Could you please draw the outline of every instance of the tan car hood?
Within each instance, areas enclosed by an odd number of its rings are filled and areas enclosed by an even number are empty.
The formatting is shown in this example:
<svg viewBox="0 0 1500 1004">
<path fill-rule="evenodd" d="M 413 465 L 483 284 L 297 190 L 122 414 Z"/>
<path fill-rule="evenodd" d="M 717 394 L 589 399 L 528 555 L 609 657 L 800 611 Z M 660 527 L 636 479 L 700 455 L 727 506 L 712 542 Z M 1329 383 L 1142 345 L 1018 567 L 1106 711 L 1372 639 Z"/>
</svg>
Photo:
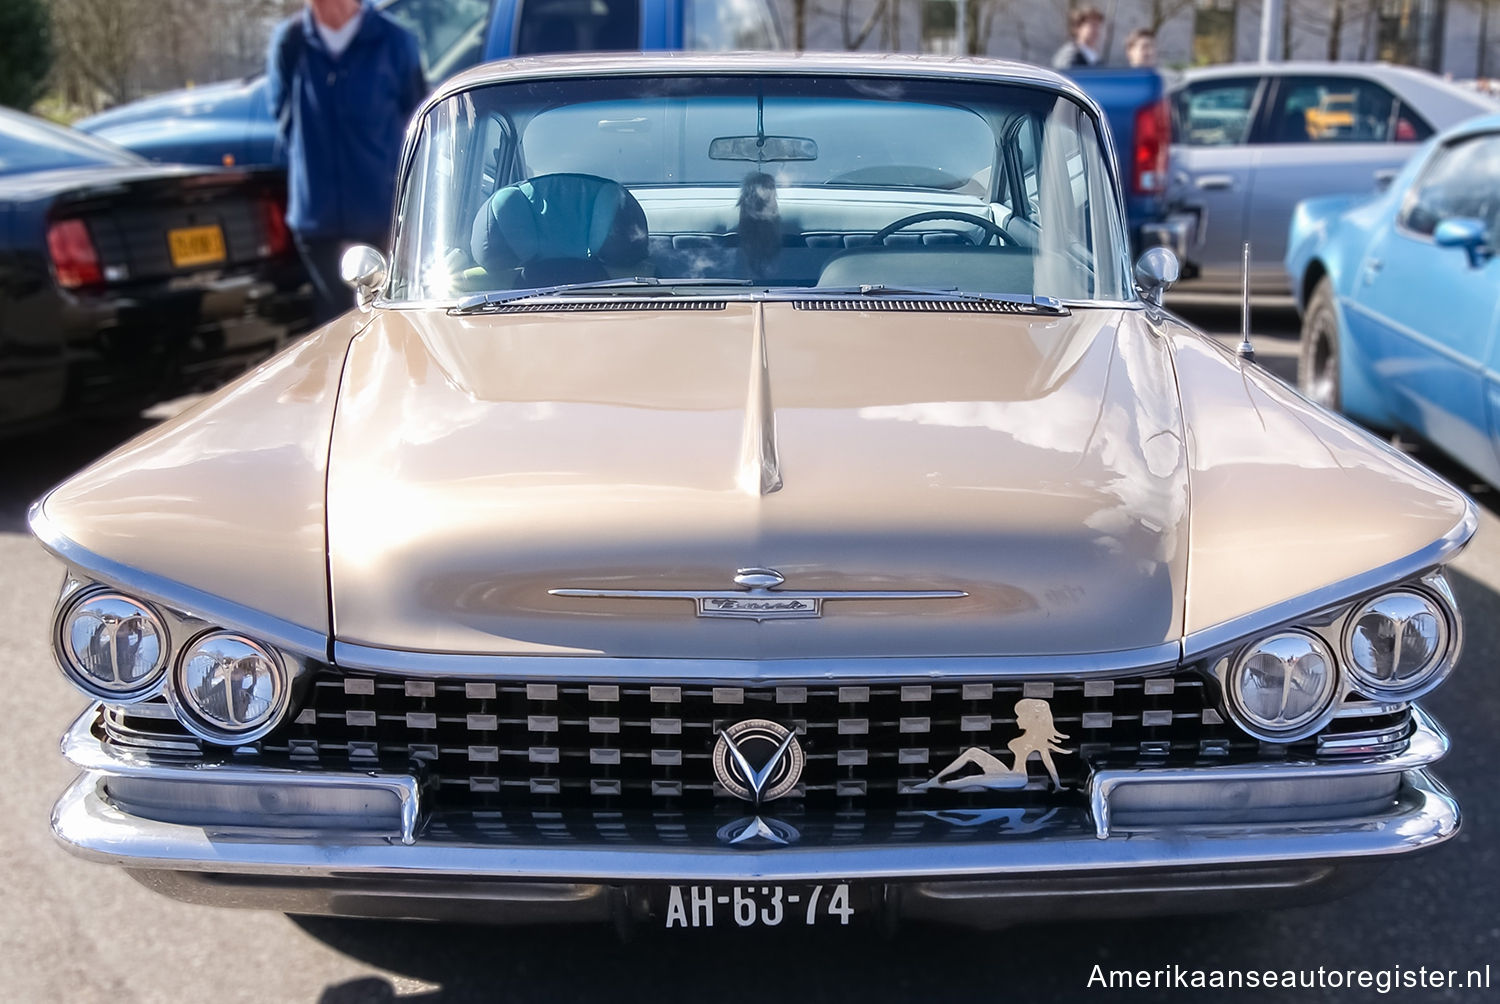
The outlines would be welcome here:
<svg viewBox="0 0 1500 1004">
<path fill-rule="evenodd" d="M 61 484 L 32 510 L 32 528 L 47 546 L 85 573 L 278 642 L 320 652 L 329 635 L 329 567 L 339 635 L 349 641 L 441 651 L 768 656 L 1116 651 L 1183 636 L 1189 648 L 1264 624 L 1287 603 L 1375 584 L 1367 576 L 1411 574 L 1438 541 L 1461 542 L 1473 524 L 1472 504 L 1448 484 L 1185 327 L 1134 311 L 1081 310 L 1063 319 L 795 310 L 734 304 L 721 311 L 529 314 L 458 321 L 440 312 L 394 311 L 343 317 L 186 413 L 143 434 Z M 961 589 L 963 600 L 829 602 L 823 619 L 764 623 L 697 619 L 688 601 L 562 599 L 549 588 L 728 589 L 736 568 L 757 564 L 779 568 L 791 589 Z M 773 418 L 776 467 L 760 467 Z M 781 475 L 781 490 L 762 494 L 766 473 Z"/>
<path fill-rule="evenodd" d="M 1088 310 L 1063 318 L 818 310 L 734 302 L 720 310 L 547 312 L 456 319 L 438 311 L 388 311 L 351 344 L 331 445 L 328 487 L 329 555 L 336 638 L 345 643 L 420 651 L 724 658 L 1031 654 L 1116 651 L 1159 644 L 1181 636 L 1186 568 L 1187 464 L 1168 345 L 1127 312 Z M 725 590 L 739 568 L 776 568 L 792 590 L 960 590 L 961 598 L 829 601 L 820 619 L 762 622 L 699 618 L 690 600 L 556 596 L 552 589 Z"/>
</svg>

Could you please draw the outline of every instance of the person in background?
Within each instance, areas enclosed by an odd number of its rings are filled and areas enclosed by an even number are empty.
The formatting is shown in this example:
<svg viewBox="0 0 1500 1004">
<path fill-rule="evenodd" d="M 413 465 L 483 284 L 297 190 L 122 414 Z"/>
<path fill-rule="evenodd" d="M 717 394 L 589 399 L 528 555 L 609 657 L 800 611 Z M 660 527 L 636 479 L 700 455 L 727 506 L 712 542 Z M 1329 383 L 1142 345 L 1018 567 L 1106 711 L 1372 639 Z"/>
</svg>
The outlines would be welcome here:
<svg viewBox="0 0 1500 1004">
<path fill-rule="evenodd" d="M 1103 33 L 1104 15 L 1097 7 L 1085 5 L 1073 8 L 1068 15 L 1070 40 L 1058 49 L 1052 60 L 1052 67 L 1056 69 L 1086 68 L 1098 65 L 1101 59 L 1099 48 Z"/>
<path fill-rule="evenodd" d="M 1128 65 L 1135 68 L 1151 68 L 1156 66 L 1158 61 L 1155 34 L 1150 29 L 1138 28 L 1130 33 L 1125 42 L 1125 52 Z"/>
<path fill-rule="evenodd" d="M 327 322 L 353 306 L 353 294 L 342 282 L 338 268 L 344 249 L 359 242 L 384 248 L 391 215 L 398 162 L 408 120 L 428 91 L 416 37 L 365 0 L 308 0 L 306 9 L 282 22 L 273 33 L 268 54 L 268 93 L 288 160 L 288 201 L 287 222 L 314 287 L 316 324 Z"/>
</svg>

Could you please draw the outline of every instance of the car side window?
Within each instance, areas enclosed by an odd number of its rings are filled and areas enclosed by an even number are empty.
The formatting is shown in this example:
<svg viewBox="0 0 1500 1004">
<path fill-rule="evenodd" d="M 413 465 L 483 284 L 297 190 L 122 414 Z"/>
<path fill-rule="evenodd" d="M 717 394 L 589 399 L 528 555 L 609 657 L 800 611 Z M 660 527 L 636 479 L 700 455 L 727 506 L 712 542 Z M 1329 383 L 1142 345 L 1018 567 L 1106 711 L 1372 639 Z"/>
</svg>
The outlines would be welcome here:
<svg viewBox="0 0 1500 1004">
<path fill-rule="evenodd" d="M 1287 76 L 1279 80 L 1276 96 L 1267 122 L 1265 141 L 1269 143 L 1379 143 L 1395 141 L 1401 131 L 1398 105 L 1392 94 L 1382 86 L 1371 81 L 1345 77 L 1305 77 Z M 1414 118 L 1409 111 L 1406 116 L 1407 130 L 1415 132 Z"/>
<path fill-rule="evenodd" d="M 523 0 L 516 24 L 516 54 L 523 55 L 568 52 L 612 51 L 633 51 L 641 48 L 640 34 L 641 16 L 639 0 L 590 0 L 586 4 L 573 0 Z"/>
<path fill-rule="evenodd" d="M 425 70 L 430 81 L 440 81 L 478 62 L 482 53 L 484 36 L 492 0 L 394 0 L 382 10 L 418 37 Z"/>
<path fill-rule="evenodd" d="M 1500 134 L 1488 134 L 1467 139 L 1440 149 L 1432 158 L 1408 192 L 1397 223 L 1409 232 L 1422 236 L 1431 236 L 1440 222 L 1456 218 L 1477 218 L 1485 223 L 1492 242 L 1500 235 Z"/>
<path fill-rule="evenodd" d="M 1230 146 L 1245 142 L 1254 113 L 1255 101 L 1260 82 L 1259 78 L 1216 79 L 1188 85 L 1176 92 L 1173 102 L 1173 141 L 1188 146 Z"/>
</svg>

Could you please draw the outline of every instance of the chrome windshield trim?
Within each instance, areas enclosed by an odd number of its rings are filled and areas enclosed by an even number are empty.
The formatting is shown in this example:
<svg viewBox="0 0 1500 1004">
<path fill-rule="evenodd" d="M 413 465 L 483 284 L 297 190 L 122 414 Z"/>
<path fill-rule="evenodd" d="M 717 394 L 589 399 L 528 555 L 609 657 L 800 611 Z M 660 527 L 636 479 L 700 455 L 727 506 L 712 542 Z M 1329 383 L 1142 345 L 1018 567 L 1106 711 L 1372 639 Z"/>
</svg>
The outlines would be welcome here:
<svg viewBox="0 0 1500 1004">
<path fill-rule="evenodd" d="M 422 121 L 434 107 L 455 95 L 481 87 L 541 79 L 669 76 L 673 77 L 794 76 L 821 76 L 971 80 L 1043 89 L 1068 98 L 1084 106 L 1100 120 L 1105 118 L 1100 105 L 1073 80 L 1048 68 L 1022 62 L 893 53 L 874 58 L 864 53 L 717 52 L 713 53 L 632 53 L 627 55 L 603 53 L 498 60 L 463 71 L 439 86 L 413 114 L 412 122 Z"/>
<path fill-rule="evenodd" d="M 318 788 L 370 788 L 393 793 L 400 807 L 400 838 L 403 844 L 414 844 L 420 816 L 420 780 L 409 774 L 333 772 L 217 763 L 165 764 L 113 752 L 94 735 L 93 726 L 101 706 L 93 705 L 77 718 L 61 739 L 60 750 L 64 758 L 87 774 L 145 779 L 190 784 L 207 782 L 248 786 L 287 785 Z"/>
<path fill-rule="evenodd" d="M 877 58 L 855 53 L 713 53 L 630 54 L 627 58 L 609 53 L 499 60 L 463 71 L 436 88 L 411 116 L 402 145 L 391 221 L 393 277 L 395 245 L 405 197 L 410 187 L 417 148 L 430 113 L 442 103 L 462 93 L 486 86 L 540 79 L 663 76 L 839 76 L 849 78 L 907 78 L 976 81 L 1044 90 L 1079 105 L 1096 129 L 1104 170 L 1114 198 L 1113 234 L 1117 267 L 1124 283 L 1125 299 L 1118 301 L 1076 301 L 1076 305 L 1143 306 L 1132 281 L 1131 245 L 1123 175 L 1108 118 L 1100 104 L 1071 78 L 1043 67 L 1021 62 L 890 53 Z M 376 307 L 391 302 L 376 299 Z"/>
<path fill-rule="evenodd" d="M 1478 527 L 1478 511 L 1474 502 L 1465 496 L 1465 513 L 1449 531 L 1428 545 L 1404 557 L 1362 573 L 1184 636 L 1183 643 L 1183 660 L 1191 662 L 1253 636 L 1318 612 L 1351 602 L 1373 591 L 1415 578 L 1451 560 L 1466 546 Z"/>
<path fill-rule="evenodd" d="M 688 680 L 705 683 L 739 684 L 847 680 L 943 680 L 1027 677 L 1058 679 L 1115 678 L 1173 672 L 1181 665 L 1179 643 L 1174 641 L 1136 650 L 1065 656 L 811 658 L 807 659 L 732 659 L 642 658 L 599 656 L 526 656 L 417 652 L 387 649 L 334 640 L 333 663 L 341 669 L 429 678 L 588 680 Z"/>
<path fill-rule="evenodd" d="M 46 496 L 30 505 L 27 518 L 30 531 L 47 551 L 87 578 L 157 603 L 188 618 L 218 627 L 239 629 L 261 641 L 287 652 L 322 661 L 328 658 L 328 641 L 324 633 L 274 617 L 241 604 L 102 556 L 69 539 L 45 513 Z"/>
<path fill-rule="evenodd" d="M 731 286 L 722 290 L 703 292 L 701 287 L 685 287 L 688 292 L 673 293 L 673 299 L 696 299 L 743 303 L 790 303 L 811 299 L 839 299 L 857 302 L 864 298 L 859 294 L 848 292 L 830 293 L 817 287 L 761 287 L 746 289 Z M 950 296 L 912 296 L 891 298 L 930 299 L 988 300 L 1062 308 L 1065 312 L 1078 309 L 1145 310 L 1146 304 L 1141 299 L 1072 299 L 1028 294 L 955 292 Z M 671 280 L 663 280 L 662 285 L 649 288 L 655 292 L 627 289 L 580 291 L 575 295 L 566 291 L 528 298 L 528 302 L 575 302 L 582 300 L 607 302 L 604 297 L 617 298 L 661 296 L 660 290 L 674 288 Z M 381 297 L 371 302 L 374 309 L 399 310 L 431 310 L 452 311 L 460 307 L 465 297 L 418 300 L 391 299 Z M 484 317 L 484 312 L 475 312 L 464 316 Z M 1037 316 L 1048 316 L 1038 311 Z"/>
<path fill-rule="evenodd" d="M 1444 757 L 1451 747 L 1448 737 L 1438 724 L 1418 707 L 1412 707 L 1413 731 L 1404 749 L 1366 759 L 1325 761 L 1315 760 L 1269 762 L 1235 765 L 1158 768 L 1147 767 L 1097 770 L 1089 777 L 1087 791 L 1097 838 L 1106 840 L 1110 835 L 1110 796 L 1121 787 L 1134 784 L 1160 784 L 1216 782 L 1221 783 L 1323 778 L 1410 772 L 1426 768 Z"/>
</svg>

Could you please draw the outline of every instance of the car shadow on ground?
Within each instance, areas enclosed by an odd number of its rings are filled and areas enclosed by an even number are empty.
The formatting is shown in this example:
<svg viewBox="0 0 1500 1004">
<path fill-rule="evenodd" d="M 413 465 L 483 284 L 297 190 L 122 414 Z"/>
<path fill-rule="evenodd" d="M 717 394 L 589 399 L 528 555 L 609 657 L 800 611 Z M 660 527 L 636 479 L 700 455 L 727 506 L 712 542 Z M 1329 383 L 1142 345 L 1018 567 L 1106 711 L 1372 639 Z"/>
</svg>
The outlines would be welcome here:
<svg viewBox="0 0 1500 1004">
<path fill-rule="evenodd" d="M 795 999 L 802 1002 L 858 1000 L 1066 1000 L 1085 995 L 1096 962 L 1106 970 L 1183 961 L 1175 946 L 1191 940 L 1199 950 L 1264 939 L 1263 927 L 1280 923 L 1269 914 L 1160 919 L 1149 924 L 1060 923 L 1019 925 L 1006 930 L 985 932 L 929 925 L 904 927 L 889 939 L 868 928 L 822 932 L 797 929 L 746 932 L 734 929 L 669 934 L 652 929 L 624 944 L 605 927 L 483 928 L 301 918 L 296 923 L 335 949 L 426 986 L 420 990 L 400 989 L 399 1000 L 453 1004 L 483 1001 L 723 1002 Z M 398 1000 L 398 987 L 388 978 L 373 976 L 327 987 L 319 1004 L 359 1004 Z"/>
</svg>

